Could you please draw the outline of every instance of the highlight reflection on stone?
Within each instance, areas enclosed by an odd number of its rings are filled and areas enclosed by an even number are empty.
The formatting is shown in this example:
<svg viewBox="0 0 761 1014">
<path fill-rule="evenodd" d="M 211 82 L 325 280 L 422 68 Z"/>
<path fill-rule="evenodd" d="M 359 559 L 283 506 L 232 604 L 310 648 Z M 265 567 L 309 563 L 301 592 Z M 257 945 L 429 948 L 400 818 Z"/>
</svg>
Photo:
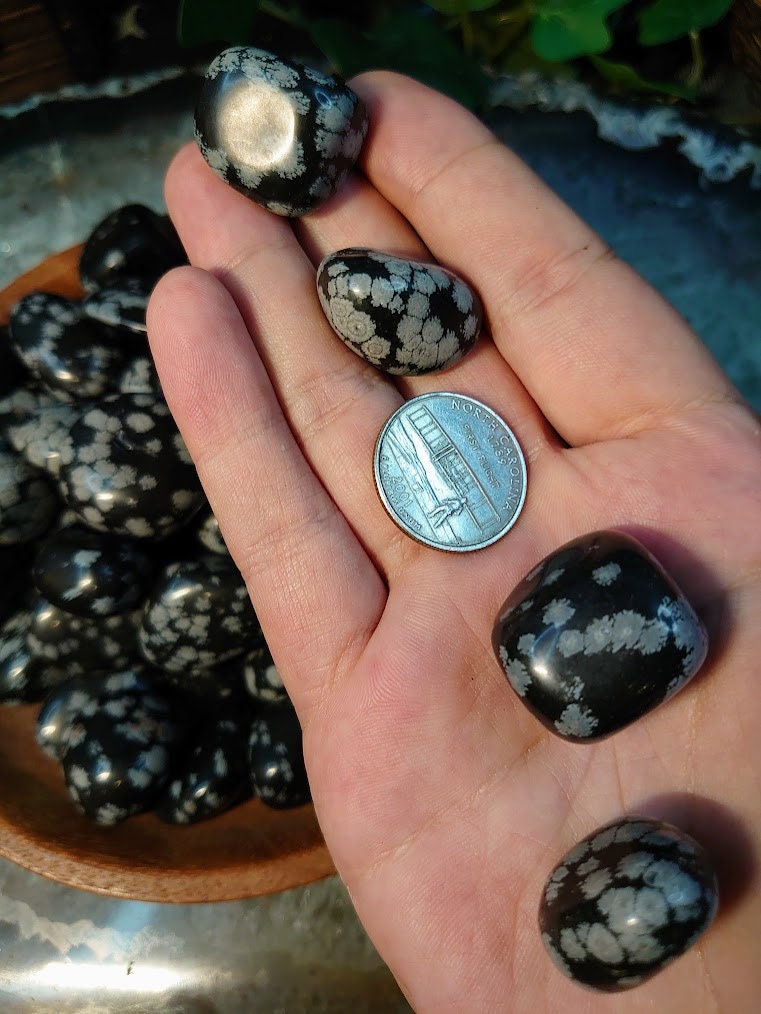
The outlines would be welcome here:
<svg viewBox="0 0 761 1014">
<path fill-rule="evenodd" d="M 676 827 L 659 821 L 633 816 L 611 822 L 587 837 L 564 856 L 547 881 L 540 906 L 539 919 L 542 940 L 553 962 L 566 976 L 582 984 L 603 991 L 625 990 L 643 983 L 694 945 L 710 924 L 718 907 L 718 887 L 710 858 L 700 844 Z"/>
<path fill-rule="evenodd" d="M 546 557 L 515 589 L 501 609 L 493 630 L 493 647 L 513 689 L 531 711 L 551 731 L 567 739 L 580 742 L 598 740 L 626 726 L 678 692 L 699 669 L 707 653 L 707 634 L 688 601 L 656 560 L 635 538 L 610 530 L 583 536 Z"/>
<path fill-rule="evenodd" d="M 369 126 L 366 111 L 357 96 L 341 80 L 294 61 L 287 61 L 263 50 L 239 46 L 224 50 L 209 66 L 196 109 L 195 123 L 197 144 L 210 167 L 230 185 L 278 215 L 300 216 L 324 203 L 339 188 L 357 158 Z"/>
</svg>

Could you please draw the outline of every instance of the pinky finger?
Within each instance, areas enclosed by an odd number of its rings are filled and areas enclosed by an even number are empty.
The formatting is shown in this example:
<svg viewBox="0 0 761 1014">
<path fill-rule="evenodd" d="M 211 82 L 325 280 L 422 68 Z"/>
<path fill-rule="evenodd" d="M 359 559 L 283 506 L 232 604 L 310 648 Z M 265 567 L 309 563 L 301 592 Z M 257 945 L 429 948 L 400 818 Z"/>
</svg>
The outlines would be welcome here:
<svg viewBox="0 0 761 1014">
<path fill-rule="evenodd" d="M 228 290 L 212 276 L 196 268 L 179 268 L 162 278 L 151 299 L 148 317 L 149 340 L 166 399 L 189 450 L 232 557 L 243 574 L 273 655 L 303 722 L 332 681 L 332 674 L 355 663 L 377 624 L 386 602 L 386 587 L 350 527 L 306 461 L 284 417 L 260 357 Z"/>
</svg>

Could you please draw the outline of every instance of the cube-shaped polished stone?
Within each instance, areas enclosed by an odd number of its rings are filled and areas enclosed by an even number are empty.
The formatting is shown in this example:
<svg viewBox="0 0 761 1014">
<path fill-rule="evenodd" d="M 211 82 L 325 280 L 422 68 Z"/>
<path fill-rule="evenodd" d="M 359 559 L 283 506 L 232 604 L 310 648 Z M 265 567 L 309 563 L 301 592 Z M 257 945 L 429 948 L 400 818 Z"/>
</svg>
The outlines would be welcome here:
<svg viewBox="0 0 761 1014">
<path fill-rule="evenodd" d="M 718 887 L 711 859 L 701 845 L 678 828 L 660 821 L 626 816 L 595 831 L 564 856 L 547 881 L 540 904 L 539 923 L 543 942 L 555 965 L 570 978 L 586 986 L 605 991 L 627 990 L 645 981 L 692 947 L 709 926 L 718 907 Z"/>
<path fill-rule="evenodd" d="M 572 741 L 587 742 L 600 739 L 628 725 L 679 691 L 700 667 L 707 653 L 707 634 L 690 604 L 653 556 L 635 538 L 614 530 L 583 535 L 545 558 L 513 591 L 500 611 L 493 630 L 493 647 L 513 689 L 536 717 L 553 732 Z"/>
</svg>

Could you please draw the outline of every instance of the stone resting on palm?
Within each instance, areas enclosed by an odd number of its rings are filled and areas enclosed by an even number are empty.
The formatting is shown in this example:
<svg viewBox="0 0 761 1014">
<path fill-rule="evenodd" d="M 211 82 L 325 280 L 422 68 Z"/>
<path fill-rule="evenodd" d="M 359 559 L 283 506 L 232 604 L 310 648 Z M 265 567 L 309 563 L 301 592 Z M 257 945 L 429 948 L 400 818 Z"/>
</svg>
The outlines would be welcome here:
<svg viewBox="0 0 761 1014">
<path fill-rule="evenodd" d="M 246 200 L 213 175 L 193 146 L 180 151 L 167 174 L 166 201 L 193 266 L 174 270 L 159 283 L 149 307 L 149 337 L 165 393 L 250 595 L 303 727 L 305 757 L 318 818 L 338 871 L 370 936 L 417 1011 L 751 1011 L 761 998 L 761 894 L 754 869 L 761 841 L 758 662 L 761 651 L 761 447 L 759 422 L 683 320 L 476 119 L 448 99 L 406 78 L 374 71 L 351 83 L 370 110 L 371 129 L 358 172 L 323 208 L 291 223 Z M 675 578 L 708 626 L 712 650 L 699 676 L 676 698 L 622 731 L 595 744 L 570 744 L 546 731 L 512 692 L 490 646 L 492 627 L 503 600 L 541 558 L 580 534 L 614 527 L 637 535 Z M 591 994 L 569 983 L 548 961 L 537 930 L 537 904 L 547 875 L 565 851 L 600 825 L 628 812 L 671 820 L 708 846 L 717 863 L 723 904 L 709 934 L 661 976 L 617 999 Z M 482 552 L 447 555 L 413 542 L 392 523 L 377 498 L 371 465 L 375 440 L 385 420 L 406 398 L 435 390 L 453 390 L 482 400 L 506 420 L 523 446 L 529 470 L 528 496 L 521 518 L 506 537 Z M 321 312 L 314 286 L 315 266 L 326 253 L 347 247 L 365 247 L 438 262 L 469 279 L 483 299 L 488 333 L 465 359 L 442 374 L 388 379 L 338 342 Z"/>
</svg>

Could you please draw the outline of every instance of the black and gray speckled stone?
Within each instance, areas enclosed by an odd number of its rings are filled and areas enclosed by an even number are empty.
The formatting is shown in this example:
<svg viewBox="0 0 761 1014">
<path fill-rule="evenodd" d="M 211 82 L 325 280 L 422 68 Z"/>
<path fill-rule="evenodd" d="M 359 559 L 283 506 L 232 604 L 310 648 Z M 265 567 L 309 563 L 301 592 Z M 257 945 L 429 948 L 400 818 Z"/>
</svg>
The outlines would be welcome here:
<svg viewBox="0 0 761 1014">
<path fill-rule="evenodd" d="M 152 284 L 144 279 L 128 277 L 114 281 L 87 296 L 82 303 L 82 310 L 85 315 L 101 324 L 113 329 L 126 337 L 133 335 L 147 335 L 146 318 L 147 305 L 152 288 Z"/>
<path fill-rule="evenodd" d="M 290 701 L 281 677 L 275 665 L 268 647 L 266 643 L 250 651 L 243 661 L 243 679 L 248 693 L 258 703 L 266 705 L 279 705 Z"/>
<path fill-rule="evenodd" d="M 191 459 L 164 400 L 148 394 L 110 394 L 88 409 L 71 430 L 71 446 L 65 460 L 62 455 L 59 481 L 64 500 L 86 525 L 97 530 L 138 538 L 161 538 L 184 525 L 206 501 Z"/>
<path fill-rule="evenodd" d="M 10 319 L 11 344 L 32 375 L 60 400 L 78 400 L 98 397 L 112 385 L 125 353 L 103 326 L 85 315 L 80 304 L 61 296 L 44 292 L 32 292 L 22 298 L 12 309 Z"/>
<path fill-rule="evenodd" d="M 86 291 L 91 292 L 125 278 L 140 278 L 150 286 L 172 267 L 186 263 L 184 251 L 175 231 L 167 219 L 141 204 L 128 204 L 110 213 L 93 229 L 84 246 L 79 265 L 80 278 Z"/>
<path fill-rule="evenodd" d="M 246 738 L 245 719 L 242 714 L 236 719 L 229 715 L 215 717 L 197 731 L 194 746 L 188 757 L 179 765 L 175 775 L 167 786 L 155 809 L 160 819 L 173 824 L 192 824 L 214 816 L 227 810 L 250 797 L 252 793 Z"/>
<path fill-rule="evenodd" d="M 7 618 L 0 629 L 0 704 L 11 705 L 39 701 L 53 688 L 67 679 L 68 675 L 66 670 L 34 655 L 26 641 L 33 614 L 24 608 Z"/>
<path fill-rule="evenodd" d="M 58 512 L 60 503 L 54 487 L 46 474 L 30 465 L 0 435 L 0 546 L 12 546 L 28 542 L 40 536 L 49 528 Z"/>
<path fill-rule="evenodd" d="M 184 713 L 175 700 L 149 679 L 132 669 L 78 685 L 76 694 L 70 695 L 63 708 L 62 728 L 56 735 L 62 742 L 47 741 L 50 750 L 60 753 L 68 792 L 75 805 L 83 814 L 101 825 L 113 825 L 136 813 L 150 808 L 166 783 L 196 721 L 196 716 Z"/>
<path fill-rule="evenodd" d="M 657 561 L 638 541 L 620 532 L 608 531 L 582 536 L 546 557 L 513 591 L 500 611 L 493 630 L 493 647 L 513 689 L 530 710 L 550 731 L 575 742 L 590 742 L 617 732 L 678 692 L 699 669 L 707 654 L 707 634 L 691 606 Z"/>
<path fill-rule="evenodd" d="M 317 292 L 324 312 L 334 331 L 352 351 L 379 369 L 393 375 L 419 375 L 444 369 L 460 360 L 477 341 L 482 321 L 482 310 L 479 298 L 466 282 L 438 265 L 406 260 L 388 254 L 362 249 L 346 249 L 326 256 L 317 269 Z"/>
<path fill-rule="evenodd" d="M 186 674 L 192 684 L 195 672 L 202 672 L 244 652 L 261 638 L 261 630 L 242 577 L 230 559 L 219 555 L 206 554 L 193 560 L 177 561 L 166 566 L 158 575 L 143 612 L 139 634 L 140 650 L 150 663 L 172 675 Z"/>
<path fill-rule="evenodd" d="M 60 402 L 48 393 L 26 389 L 19 389 L 4 399 L 0 405 L 4 432 L 9 444 L 33 466 L 40 469 L 57 479 L 62 458 L 71 458 L 70 431 L 85 410 L 84 404 Z"/>
<path fill-rule="evenodd" d="M 260 49 L 238 46 L 225 50 L 210 63 L 194 114 L 196 139 L 207 164 L 230 185 L 276 214 L 297 217 L 317 208 L 336 192 L 350 171 L 360 151 L 368 126 L 367 113 L 357 96 L 341 80 L 295 61 L 288 61 Z"/>
<path fill-rule="evenodd" d="M 273 808 L 282 809 L 298 806 L 310 801 L 311 795 L 303 758 L 302 733 L 296 713 L 289 704 L 265 711 L 253 720 L 249 741 L 249 753 L 251 768 L 251 776 L 254 793 L 267 805 Z"/>
<path fill-rule="evenodd" d="M 628 816 L 612 822 L 592 833 L 564 856 L 547 881 L 540 906 L 539 921 L 543 941 L 555 965 L 570 978 L 586 986 L 605 991 L 627 990 L 645 981 L 692 947 L 711 923 L 718 907 L 718 887 L 711 860 L 702 846 L 676 827 L 659 821 Z"/>
<path fill-rule="evenodd" d="M 138 658 L 137 628 L 141 614 L 139 610 L 101 617 L 75 615 L 38 596 L 31 609 L 31 623 L 25 640 L 32 656 L 55 668 L 62 668 L 71 676 L 106 670 L 111 672 L 126 668 Z"/>
<path fill-rule="evenodd" d="M 33 578 L 41 594 L 49 601 L 67 611 L 78 615 L 95 617 L 108 616 L 135 608 L 145 595 L 153 572 L 153 565 L 144 545 L 134 540 L 93 531 L 81 525 L 68 525 L 49 535 L 40 546 L 33 567 Z"/>
</svg>

